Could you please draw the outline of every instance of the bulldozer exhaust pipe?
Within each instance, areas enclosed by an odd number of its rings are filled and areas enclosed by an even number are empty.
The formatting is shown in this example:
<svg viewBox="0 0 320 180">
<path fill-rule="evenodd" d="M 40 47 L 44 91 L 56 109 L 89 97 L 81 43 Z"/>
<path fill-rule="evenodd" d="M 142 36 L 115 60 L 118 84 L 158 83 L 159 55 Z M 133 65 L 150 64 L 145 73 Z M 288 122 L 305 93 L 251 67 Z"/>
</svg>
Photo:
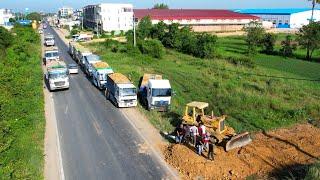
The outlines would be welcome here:
<svg viewBox="0 0 320 180">
<path fill-rule="evenodd" d="M 242 133 L 238 135 L 232 137 L 226 144 L 225 150 L 228 152 L 229 151 L 233 149 L 242 147 L 247 145 L 251 143 L 252 141 L 251 136 L 250 138 L 249 132 L 244 132 L 246 133 Z"/>
</svg>

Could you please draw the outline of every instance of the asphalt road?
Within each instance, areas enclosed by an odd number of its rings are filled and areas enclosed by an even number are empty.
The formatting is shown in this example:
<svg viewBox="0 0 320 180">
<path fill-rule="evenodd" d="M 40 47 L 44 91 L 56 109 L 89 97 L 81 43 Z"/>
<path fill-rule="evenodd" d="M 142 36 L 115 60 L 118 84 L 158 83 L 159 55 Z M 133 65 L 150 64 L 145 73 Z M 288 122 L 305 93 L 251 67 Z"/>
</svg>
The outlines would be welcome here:
<svg viewBox="0 0 320 180">
<path fill-rule="evenodd" d="M 102 92 L 95 88 L 81 71 L 79 74 L 70 76 L 70 90 L 52 92 L 53 94 L 55 110 L 60 138 L 63 168 L 66 179 L 88 180 L 97 179 L 160 179 L 168 177 L 164 166 L 152 155 L 141 153 L 141 146 L 145 143 L 136 131 L 130 124 L 124 115 L 108 101 L 105 98 Z M 67 52 L 68 48 L 51 28 L 49 27 L 45 30 L 45 34 L 50 33 L 56 36 L 56 45 L 59 49 L 62 57 L 66 63 L 75 63 Z"/>
</svg>

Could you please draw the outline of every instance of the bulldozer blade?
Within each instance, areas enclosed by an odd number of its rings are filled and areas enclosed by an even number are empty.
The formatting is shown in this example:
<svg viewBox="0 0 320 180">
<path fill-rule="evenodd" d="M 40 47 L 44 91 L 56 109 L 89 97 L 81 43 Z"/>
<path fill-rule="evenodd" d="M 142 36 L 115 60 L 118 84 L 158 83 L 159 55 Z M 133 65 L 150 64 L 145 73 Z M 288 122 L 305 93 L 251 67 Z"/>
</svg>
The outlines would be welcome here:
<svg viewBox="0 0 320 180">
<path fill-rule="evenodd" d="M 248 132 L 244 132 L 246 133 L 242 133 L 231 138 L 226 144 L 225 150 L 228 152 L 229 151 L 233 149 L 242 147 L 247 145 L 251 143 L 252 141 L 252 140 Z"/>
</svg>

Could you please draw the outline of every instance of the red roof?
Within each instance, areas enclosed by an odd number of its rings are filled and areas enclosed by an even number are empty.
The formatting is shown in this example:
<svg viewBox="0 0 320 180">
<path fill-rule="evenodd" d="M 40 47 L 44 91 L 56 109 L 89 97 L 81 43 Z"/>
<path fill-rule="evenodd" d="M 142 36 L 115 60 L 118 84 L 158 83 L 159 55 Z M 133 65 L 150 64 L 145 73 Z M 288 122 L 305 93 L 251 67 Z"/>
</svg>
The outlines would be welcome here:
<svg viewBox="0 0 320 180">
<path fill-rule="evenodd" d="M 258 19 L 260 18 L 255 16 L 244 14 L 238 13 L 228 10 L 216 10 L 202 9 L 204 10 L 198 9 L 134 9 L 134 13 L 136 18 L 140 19 L 144 17 L 149 15 L 153 20 L 180 20 L 184 19 L 188 20 L 193 19 Z"/>
</svg>

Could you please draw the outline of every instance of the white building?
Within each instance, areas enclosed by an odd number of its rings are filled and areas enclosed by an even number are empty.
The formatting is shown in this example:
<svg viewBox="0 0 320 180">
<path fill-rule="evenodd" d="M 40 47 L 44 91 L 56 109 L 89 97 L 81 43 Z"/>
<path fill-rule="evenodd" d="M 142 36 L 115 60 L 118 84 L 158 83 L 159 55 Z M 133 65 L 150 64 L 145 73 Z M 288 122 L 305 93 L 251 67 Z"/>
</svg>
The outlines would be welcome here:
<svg viewBox="0 0 320 180">
<path fill-rule="evenodd" d="M 260 17 L 262 21 L 268 21 L 273 23 L 275 27 L 280 28 L 300 28 L 304 25 L 307 25 L 310 21 L 312 12 L 311 9 L 243 9 L 239 10 L 235 10 L 235 12 L 239 12 L 244 14 L 248 14 Z M 314 12 L 314 20 L 316 21 L 320 21 L 320 10 L 316 9 Z"/>
<path fill-rule="evenodd" d="M 92 29 L 96 31 L 99 30 L 99 32 L 103 30 L 104 31 L 109 32 L 113 31 L 118 32 L 123 31 L 127 31 L 133 28 L 133 5 L 131 4 L 121 4 L 101 3 L 103 4 L 94 5 L 90 5 L 83 8 L 83 14 L 84 18 L 83 22 L 85 27 Z"/>
<path fill-rule="evenodd" d="M 73 8 L 69 7 L 63 7 L 59 9 L 58 14 L 59 18 L 68 18 L 72 16 L 73 14 Z"/>
<path fill-rule="evenodd" d="M 10 11 L 12 10 L 6 9 L 0 9 L 0 26 L 4 26 L 6 27 L 10 26 L 9 23 L 10 25 L 9 20 L 10 18 L 14 18 L 14 16 L 12 12 Z"/>
</svg>

